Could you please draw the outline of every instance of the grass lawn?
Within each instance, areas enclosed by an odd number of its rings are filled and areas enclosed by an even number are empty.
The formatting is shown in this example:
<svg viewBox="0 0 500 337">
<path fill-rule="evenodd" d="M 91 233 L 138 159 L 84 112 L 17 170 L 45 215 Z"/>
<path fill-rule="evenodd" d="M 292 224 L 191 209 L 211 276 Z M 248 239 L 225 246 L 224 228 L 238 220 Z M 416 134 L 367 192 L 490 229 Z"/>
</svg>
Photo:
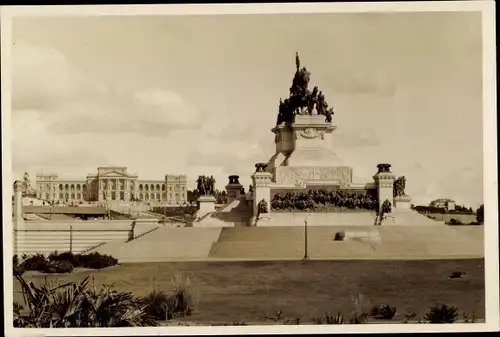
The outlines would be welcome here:
<svg viewBox="0 0 500 337">
<path fill-rule="evenodd" d="M 191 262 L 126 264 L 96 271 L 87 270 L 65 275 L 25 275 L 26 280 L 41 284 L 44 280 L 77 281 L 88 275 L 94 276 L 96 284 L 114 284 L 118 290 L 132 292 L 138 296 L 145 295 L 154 289 L 168 291 L 171 286 L 170 280 L 178 272 L 190 278 L 192 288 L 199 300 L 195 313 L 184 320 L 201 323 L 232 323 L 237 322 L 256 323 L 269 321 L 265 316 L 274 316 L 281 308 L 285 319 L 301 318 L 302 323 L 312 322 L 312 317 L 324 315 L 327 310 L 331 315 L 341 311 L 347 316 L 352 309 L 351 293 L 362 293 L 371 305 L 389 304 L 397 307 L 396 320 L 403 320 L 406 312 L 411 311 L 422 317 L 433 304 L 440 303 L 455 306 L 470 317 L 474 311 L 477 318 L 484 318 L 485 313 L 484 284 L 484 259 L 468 260 L 384 261 L 378 260 L 366 261 L 309 261 L 305 263 L 300 261 L 244 262 Z M 14 300 L 23 303 L 18 282 L 14 279 Z M 467 272 L 463 279 L 448 279 L 449 275 L 455 271 Z"/>
</svg>

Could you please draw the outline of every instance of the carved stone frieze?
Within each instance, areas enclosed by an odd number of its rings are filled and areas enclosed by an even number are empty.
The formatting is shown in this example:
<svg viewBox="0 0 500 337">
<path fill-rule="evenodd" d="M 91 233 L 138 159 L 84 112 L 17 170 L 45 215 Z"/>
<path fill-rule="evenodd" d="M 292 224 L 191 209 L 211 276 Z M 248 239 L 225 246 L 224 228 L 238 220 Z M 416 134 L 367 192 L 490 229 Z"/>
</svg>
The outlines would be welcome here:
<svg viewBox="0 0 500 337">
<path fill-rule="evenodd" d="M 324 138 L 324 132 L 322 131 L 318 131 L 317 129 L 313 128 L 306 128 L 302 131 L 303 130 L 297 130 L 296 133 L 296 139 L 313 139 L 320 138 L 322 141 Z"/>
<path fill-rule="evenodd" d="M 330 181 L 334 180 L 339 181 L 341 186 L 347 186 L 351 183 L 352 177 L 352 168 L 348 167 L 293 167 L 285 166 L 277 168 L 276 175 L 276 181 L 278 184 L 289 185 L 294 185 L 300 187 L 304 187 L 308 181 L 316 181 L 321 180 Z"/>
</svg>

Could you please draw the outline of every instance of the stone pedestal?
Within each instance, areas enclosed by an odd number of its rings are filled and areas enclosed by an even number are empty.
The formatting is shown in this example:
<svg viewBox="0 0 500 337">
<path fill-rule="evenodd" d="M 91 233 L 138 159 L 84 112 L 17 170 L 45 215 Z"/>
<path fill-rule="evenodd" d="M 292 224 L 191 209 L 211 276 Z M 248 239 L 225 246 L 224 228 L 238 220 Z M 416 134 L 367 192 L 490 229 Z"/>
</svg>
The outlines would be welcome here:
<svg viewBox="0 0 500 337">
<path fill-rule="evenodd" d="M 393 196 L 393 188 L 394 184 L 395 176 L 390 170 L 391 165 L 387 164 L 378 164 L 378 172 L 373 177 L 375 183 L 377 188 L 379 207 L 379 213 L 382 209 L 382 206 L 385 201 L 388 200 L 391 202 L 391 206 L 394 207 Z"/>
<path fill-rule="evenodd" d="M 276 154 L 268 161 L 268 171 L 274 175 L 272 181 L 278 184 L 304 187 L 310 182 L 314 181 L 321 185 L 349 185 L 352 180 L 352 168 L 342 165 L 342 160 L 331 150 L 332 144 L 332 133 L 337 127 L 326 121 L 324 115 L 296 115 L 294 121 L 291 125 L 280 124 L 271 130 L 275 133 Z"/>
<path fill-rule="evenodd" d="M 235 200 L 239 200 L 243 186 L 239 182 L 239 176 L 235 175 L 232 175 L 227 178 L 229 178 L 229 182 L 226 186 L 226 190 L 228 198 L 228 203 L 230 203 Z"/>
<path fill-rule="evenodd" d="M 257 216 L 258 210 L 258 205 L 263 199 L 267 203 L 269 211 L 271 207 L 270 198 L 271 191 L 270 186 L 272 178 L 272 174 L 268 172 L 264 171 L 259 171 L 259 170 L 252 175 L 253 186 L 253 190 L 252 194 L 253 198 L 253 216 Z"/>
<path fill-rule="evenodd" d="M 201 218 L 206 215 L 210 213 L 215 212 L 215 205 L 216 201 L 215 197 L 214 197 L 210 195 L 206 195 L 204 196 L 200 196 L 198 199 L 199 209 L 196 215 L 196 218 Z"/>
<path fill-rule="evenodd" d="M 275 134 L 276 154 L 273 156 L 274 166 L 295 166 L 299 167 L 310 166 L 339 166 L 341 162 L 337 155 L 330 149 L 331 145 L 331 134 L 337 128 L 330 123 L 325 121 L 325 116 L 321 115 L 296 115 L 294 123 L 290 125 L 279 125 L 272 129 Z"/>
<path fill-rule="evenodd" d="M 400 210 L 400 209 L 405 210 L 411 209 L 411 203 L 410 205 L 411 200 L 412 200 L 410 196 L 406 195 L 401 195 L 403 196 L 395 196 L 394 199 L 394 207 Z"/>
</svg>

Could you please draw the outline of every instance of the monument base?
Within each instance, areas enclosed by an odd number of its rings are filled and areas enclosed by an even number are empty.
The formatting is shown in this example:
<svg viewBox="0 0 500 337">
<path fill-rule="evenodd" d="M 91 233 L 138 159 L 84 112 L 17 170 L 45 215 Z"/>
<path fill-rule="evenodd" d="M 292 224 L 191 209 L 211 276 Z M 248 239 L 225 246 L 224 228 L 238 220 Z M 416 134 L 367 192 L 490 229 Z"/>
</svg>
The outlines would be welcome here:
<svg viewBox="0 0 500 337">
<path fill-rule="evenodd" d="M 411 203 L 410 205 L 411 200 L 412 200 L 410 196 L 406 195 L 402 195 L 404 196 L 398 196 L 394 197 L 394 204 L 395 208 L 400 209 L 411 209 Z"/>
<path fill-rule="evenodd" d="M 198 199 L 199 209 L 196 215 L 196 218 L 199 219 L 210 213 L 215 212 L 215 205 L 216 201 L 215 197 L 211 196 L 200 196 Z"/>
</svg>

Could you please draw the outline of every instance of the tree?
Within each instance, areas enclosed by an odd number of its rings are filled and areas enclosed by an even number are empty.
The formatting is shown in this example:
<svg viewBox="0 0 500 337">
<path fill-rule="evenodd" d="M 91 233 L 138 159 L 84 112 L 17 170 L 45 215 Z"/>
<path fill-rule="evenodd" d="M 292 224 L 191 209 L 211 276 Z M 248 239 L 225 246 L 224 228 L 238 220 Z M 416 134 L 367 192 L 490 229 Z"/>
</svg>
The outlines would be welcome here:
<svg viewBox="0 0 500 337">
<path fill-rule="evenodd" d="M 484 204 L 483 204 L 477 209 L 476 214 L 476 218 L 477 222 L 482 223 L 484 222 Z"/>
<path fill-rule="evenodd" d="M 196 189 L 192 190 L 188 190 L 187 193 L 187 201 L 190 203 L 196 202 L 198 199 L 200 195 L 198 190 Z"/>
</svg>

